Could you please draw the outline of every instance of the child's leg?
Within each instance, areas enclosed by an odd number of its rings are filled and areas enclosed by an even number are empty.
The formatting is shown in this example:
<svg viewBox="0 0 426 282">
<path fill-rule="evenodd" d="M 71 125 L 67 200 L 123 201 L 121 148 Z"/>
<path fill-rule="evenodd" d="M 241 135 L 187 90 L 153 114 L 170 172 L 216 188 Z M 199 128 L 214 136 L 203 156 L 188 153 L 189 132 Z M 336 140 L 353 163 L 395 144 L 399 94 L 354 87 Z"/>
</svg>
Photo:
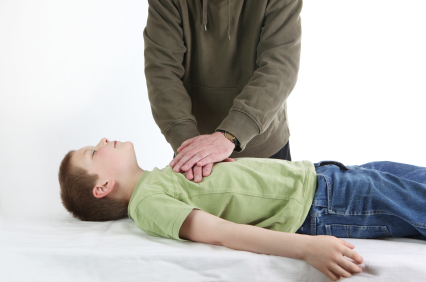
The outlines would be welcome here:
<svg viewBox="0 0 426 282">
<path fill-rule="evenodd" d="M 377 170 L 395 175 L 395 176 L 422 183 L 426 183 L 426 168 L 412 165 L 392 162 L 386 161 L 382 161 L 380 162 L 374 162 L 368 163 L 358 166 L 359 167 L 369 169 Z"/>
<path fill-rule="evenodd" d="M 418 167 L 395 163 L 381 162 L 346 168 L 333 165 L 320 166 L 316 168 L 318 175 L 318 185 L 310 215 L 304 225 L 314 234 L 320 235 L 325 234 L 340 237 L 365 238 L 374 238 L 390 236 L 396 237 L 421 235 L 426 236 L 426 168 Z"/>
</svg>

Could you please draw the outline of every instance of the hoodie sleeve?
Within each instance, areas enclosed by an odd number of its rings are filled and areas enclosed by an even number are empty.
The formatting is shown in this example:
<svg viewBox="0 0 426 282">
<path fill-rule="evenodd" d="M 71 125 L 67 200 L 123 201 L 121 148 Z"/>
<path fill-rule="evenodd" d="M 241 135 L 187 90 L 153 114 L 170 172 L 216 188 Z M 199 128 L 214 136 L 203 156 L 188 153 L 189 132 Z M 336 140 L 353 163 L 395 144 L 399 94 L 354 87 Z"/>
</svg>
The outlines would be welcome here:
<svg viewBox="0 0 426 282">
<path fill-rule="evenodd" d="M 183 65 L 183 60 L 186 49 L 183 38 L 182 21 L 180 14 L 173 0 L 149 0 L 148 18 L 146 27 L 143 32 L 144 42 L 145 73 L 148 91 L 153 117 L 167 141 L 172 147 L 175 153 L 182 142 L 188 139 L 199 135 L 197 128 L 195 117 L 191 114 L 192 102 L 181 80 L 185 72 Z"/>
<path fill-rule="evenodd" d="M 263 133 L 268 127 L 296 84 L 299 67 L 301 44 L 301 23 L 300 14 L 302 7 L 302 0 L 270 0 L 266 8 L 264 22 L 261 32 L 257 50 L 256 64 L 258 68 L 242 91 L 235 99 L 228 115 L 217 128 L 234 134 L 240 142 L 241 152 L 246 145 L 255 135 Z"/>
</svg>

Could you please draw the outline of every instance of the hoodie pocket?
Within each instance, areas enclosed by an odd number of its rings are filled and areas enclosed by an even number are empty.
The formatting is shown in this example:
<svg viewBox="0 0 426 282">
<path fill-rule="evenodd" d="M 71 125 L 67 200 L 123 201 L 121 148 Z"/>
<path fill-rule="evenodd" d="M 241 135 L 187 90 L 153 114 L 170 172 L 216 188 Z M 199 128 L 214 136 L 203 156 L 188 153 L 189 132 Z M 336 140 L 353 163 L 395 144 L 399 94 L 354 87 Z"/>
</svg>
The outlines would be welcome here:
<svg viewBox="0 0 426 282">
<path fill-rule="evenodd" d="M 192 101 L 192 113 L 195 117 L 197 122 L 197 128 L 200 134 L 212 134 L 228 115 L 231 108 L 232 108 L 234 100 L 241 92 L 244 88 L 216 88 L 206 87 L 187 83 L 183 83 Z M 267 129 L 261 134 L 255 136 L 247 145 L 247 147 L 255 146 L 263 142 L 275 131 L 277 126 L 284 126 L 284 122 L 286 121 L 285 108 L 285 104 L 279 111 Z"/>
<path fill-rule="evenodd" d="M 202 134 L 212 134 L 227 116 L 235 98 L 241 92 L 243 88 L 213 88 L 200 86 L 192 84 L 184 83 L 184 85 L 192 101 L 192 113 L 195 117 L 197 122 L 197 127 L 201 135 Z"/>
</svg>

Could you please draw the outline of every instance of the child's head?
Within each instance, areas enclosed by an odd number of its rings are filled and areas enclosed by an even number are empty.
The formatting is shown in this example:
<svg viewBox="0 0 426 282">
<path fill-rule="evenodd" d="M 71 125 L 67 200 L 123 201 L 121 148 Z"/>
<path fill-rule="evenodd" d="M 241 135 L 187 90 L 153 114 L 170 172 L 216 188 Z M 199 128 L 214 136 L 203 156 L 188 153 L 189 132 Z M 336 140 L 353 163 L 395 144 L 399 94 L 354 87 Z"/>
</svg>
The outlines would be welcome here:
<svg viewBox="0 0 426 282">
<path fill-rule="evenodd" d="M 131 179 L 133 174 L 140 168 L 137 164 L 135 152 L 131 142 L 124 142 L 112 141 L 104 138 L 95 146 L 89 146 L 67 153 L 61 163 L 59 171 L 60 193 L 63 204 L 67 210 L 73 214 L 73 216 L 81 220 L 90 221 L 101 221 L 118 219 L 127 215 L 129 179 Z"/>
</svg>

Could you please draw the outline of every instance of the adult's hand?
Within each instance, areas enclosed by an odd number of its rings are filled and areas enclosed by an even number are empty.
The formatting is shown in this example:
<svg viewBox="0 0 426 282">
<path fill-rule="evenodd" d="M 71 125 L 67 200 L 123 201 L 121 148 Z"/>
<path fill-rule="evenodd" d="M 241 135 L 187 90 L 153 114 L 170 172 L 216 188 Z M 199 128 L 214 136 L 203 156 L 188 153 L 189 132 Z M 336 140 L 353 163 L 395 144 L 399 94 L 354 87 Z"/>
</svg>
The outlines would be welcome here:
<svg viewBox="0 0 426 282">
<path fill-rule="evenodd" d="M 184 173 L 186 173 L 186 178 L 189 180 L 194 180 L 195 183 L 197 183 L 201 182 L 202 178 L 205 177 L 209 176 L 211 172 L 213 164 L 208 164 L 208 165 L 201 167 L 195 165 Z M 236 161 L 232 158 L 226 158 L 226 159 L 221 162 L 231 162 Z"/>
<path fill-rule="evenodd" d="M 215 162 L 228 161 L 233 161 L 233 159 L 228 158 L 234 150 L 235 146 L 231 141 L 225 138 L 223 134 L 219 132 L 212 133 L 214 134 L 196 136 L 183 142 L 177 150 L 178 154 L 169 164 L 175 172 L 185 171 L 187 179 L 192 180 L 195 174 L 194 182 L 200 182 L 203 176 L 207 176 L 210 175 L 212 167 Z"/>
</svg>

